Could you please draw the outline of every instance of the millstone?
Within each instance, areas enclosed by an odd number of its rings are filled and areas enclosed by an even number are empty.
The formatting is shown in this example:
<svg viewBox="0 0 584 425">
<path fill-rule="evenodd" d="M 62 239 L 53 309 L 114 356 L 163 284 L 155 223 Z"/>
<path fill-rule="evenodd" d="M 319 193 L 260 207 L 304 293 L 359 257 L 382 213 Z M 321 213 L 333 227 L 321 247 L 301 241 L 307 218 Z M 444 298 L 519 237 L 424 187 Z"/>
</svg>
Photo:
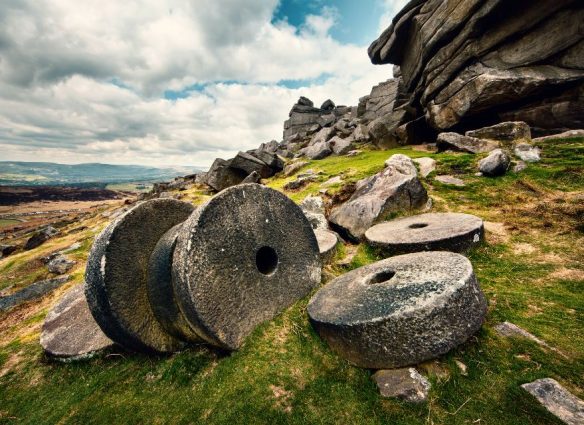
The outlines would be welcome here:
<svg viewBox="0 0 584 425">
<path fill-rule="evenodd" d="M 89 311 L 84 292 L 83 283 L 69 290 L 47 315 L 43 324 L 40 338 L 40 342 L 47 355 L 57 360 L 68 361 L 79 360 L 89 358 L 99 352 L 112 346 L 113 342 L 102 332 Z"/>
<path fill-rule="evenodd" d="M 368 229 L 365 234 L 367 242 L 372 246 L 381 249 L 386 255 L 394 255 L 424 251 L 433 251 L 442 250 L 463 253 L 484 239 L 484 228 L 482 219 L 472 215 L 459 213 L 429 213 L 394 220 L 378 224 Z"/>
<path fill-rule="evenodd" d="M 179 233 L 173 260 L 173 283 L 179 306 L 191 326 L 205 341 L 222 348 L 237 349 L 249 333 L 261 322 L 270 319 L 297 300 L 305 296 L 320 283 L 321 269 L 318 244 L 310 224 L 299 207 L 284 195 L 274 190 L 255 184 L 243 184 L 224 190 L 190 216 Z"/>
<path fill-rule="evenodd" d="M 86 297 L 91 311 L 97 323 L 109 338 L 128 349 L 139 351 L 171 352 L 182 348 L 184 343 L 167 333 L 155 317 L 149 302 L 147 288 L 149 259 L 159 240 L 169 229 L 186 220 L 193 210 L 193 205 L 171 199 L 155 199 L 137 205 L 108 225 L 95 240 L 87 262 L 86 277 Z"/>
<path fill-rule="evenodd" d="M 320 254 L 323 264 L 328 263 L 334 256 L 339 239 L 337 234 L 331 231 L 323 229 L 315 229 L 314 232 L 318 243 Z"/>
<path fill-rule="evenodd" d="M 460 254 L 437 251 L 397 256 L 357 269 L 335 279 L 317 292 L 308 304 L 308 314 L 313 327 L 335 352 L 357 366 L 365 368 L 382 369 L 396 368 L 416 364 L 443 355 L 469 338 L 482 325 L 486 312 L 486 300 L 478 284 L 469 260 Z"/>
</svg>

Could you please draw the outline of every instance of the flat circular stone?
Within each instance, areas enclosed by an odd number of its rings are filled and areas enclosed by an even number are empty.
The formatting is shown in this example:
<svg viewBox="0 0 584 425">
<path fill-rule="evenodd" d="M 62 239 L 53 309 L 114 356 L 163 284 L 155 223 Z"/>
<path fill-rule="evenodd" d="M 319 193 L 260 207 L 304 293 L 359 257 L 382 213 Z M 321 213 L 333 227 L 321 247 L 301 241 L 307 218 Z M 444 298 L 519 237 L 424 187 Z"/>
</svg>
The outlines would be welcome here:
<svg viewBox="0 0 584 425">
<path fill-rule="evenodd" d="M 66 292 L 58 304 L 53 307 L 46 317 L 42 327 L 40 342 L 47 355 L 57 360 L 68 361 L 87 359 L 104 350 L 113 346 L 113 342 L 103 333 L 93 318 L 86 301 L 83 284 L 80 284 Z"/>
<path fill-rule="evenodd" d="M 401 218 L 375 225 L 368 229 L 364 235 L 369 245 L 380 249 L 388 255 L 396 255 L 424 251 L 432 251 L 443 250 L 462 253 L 467 251 L 475 245 L 482 241 L 484 237 L 484 227 L 482 219 L 472 215 L 460 213 L 428 213 L 414 216 Z"/>
<path fill-rule="evenodd" d="M 327 263 L 333 258 L 336 251 L 336 248 L 339 242 L 339 239 L 337 234 L 331 231 L 323 229 L 315 229 L 314 232 L 318 243 L 320 254 L 323 264 Z"/>
<path fill-rule="evenodd" d="M 159 240 L 168 230 L 187 219 L 194 209 L 192 205 L 172 199 L 154 199 L 137 205 L 110 223 L 96 239 L 90 252 L 85 273 L 87 302 L 96 321 L 106 335 L 115 342 L 130 350 L 150 352 L 172 352 L 182 348 L 185 344 L 166 332 L 153 313 L 149 300 L 147 288 L 149 259 Z"/>
<path fill-rule="evenodd" d="M 486 313 L 486 300 L 478 284 L 469 259 L 459 254 L 440 251 L 433 251 L 396 256 L 352 271 L 335 279 L 318 291 L 310 301 L 307 310 L 312 325 L 334 352 L 359 367 L 377 369 L 388 369 L 417 364 L 440 356 L 467 340 L 483 323 Z"/>
<path fill-rule="evenodd" d="M 305 296 L 320 283 L 321 267 L 318 244 L 311 226 L 301 209 L 282 193 L 256 184 L 243 184 L 224 190 L 195 212 L 186 222 L 179 233 L 173 261 L 173 283 L 179 306 L 189 323 L 204 340 L 214 345 L 231 350 L 239 348 L 248 334 L 259 324 L 272 318 L 293 303 Z"/>
</svg>

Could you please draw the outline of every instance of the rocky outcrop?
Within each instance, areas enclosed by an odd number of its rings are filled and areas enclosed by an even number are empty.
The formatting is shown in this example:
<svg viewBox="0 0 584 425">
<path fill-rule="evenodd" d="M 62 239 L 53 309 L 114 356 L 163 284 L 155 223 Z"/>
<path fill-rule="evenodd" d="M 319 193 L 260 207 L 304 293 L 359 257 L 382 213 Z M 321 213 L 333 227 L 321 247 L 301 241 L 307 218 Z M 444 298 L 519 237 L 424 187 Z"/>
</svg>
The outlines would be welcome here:
<svg viewBox="0 0 584 425">
<path fill-rule="evenodd" d="M 59 233 L 59 231 L 51 226 L 47 226 L 41 230 L 30 237 L 25 244 L 24 249 L 29 250 L 33 249 L 41 245 Z"/>
<path fill-rule="evenodd" d="M 551 0 L 506 2 L 502 0 L 412 0 L 397 14 L 392 23 L 369 48 L 369 56 L 374 64 L 399 64 L 399 80 L 408 96 L 407 105 L 412 116 L 405 115 L 395 124 L 393 129 L 422 117 L 435 129 L 465 128 L 470 129 L 505 121 L 524 121 L 537 131 L 567 128 L 582 128 L 584 121 L 584 37 L 581 23 L 584 19 L 584 4 L 576 0 Z M 388 117 L 396 118 L 395 110 Z"/>
<path fill-rule="evenodd" d="M 350 112 L 350 108 L 343 106 L 336 106 L 330 99 L 324 102 L 321 108 L 316 108 L 311 100 L 302 96 L 292 108 L 289 114 L 289 118 L 284 124 L 284 129 L 283 138 L 285 142 L 290 139 L 295 135 L 304 137 L 313 133 L 323 127 L 327 127 L 334 123 L 338 117 Z"/>
</svg>

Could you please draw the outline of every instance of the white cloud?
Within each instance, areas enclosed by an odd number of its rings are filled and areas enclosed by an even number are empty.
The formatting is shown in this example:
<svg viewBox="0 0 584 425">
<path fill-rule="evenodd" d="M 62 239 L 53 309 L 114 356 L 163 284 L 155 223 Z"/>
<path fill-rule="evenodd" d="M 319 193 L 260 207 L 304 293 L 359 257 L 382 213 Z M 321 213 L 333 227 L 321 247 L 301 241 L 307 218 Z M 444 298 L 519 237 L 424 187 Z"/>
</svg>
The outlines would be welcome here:
<svg viewBox="0 0 584 425">
<path fill-rule="evenodd" d="M 378 82 L 390 77 L 390 67 L 372 67 L 366 53 L 366 46 L 342 45 L 328 35 L 336 18 L 334 9 L 326 9 L 319 15 L 309 15 L 300 29 L 283 22 L 271 23 L 277 0 L 215 0 L 120 1 L 114 0 L 3 0 L 0 12 L 0 159 L 45 160 L 60 162 L 88 162 L 208 165 L 217 156 L 227 157 L 237 151 L 253 148 L 262 142 L 281 137 L 283 123 L 291 106 L 301 94 L 319 103 L 330 97 L 338 104 L 354 104 Z M 332 76 L 324 82 L 304 89 L 289 89 L 276 84 L 280 80 L 314 79 L 324 74 Z M 194 84 L 206 84 L 204 90 L 190 92 L 187 97 L 173 101 L 162 98 L 165 90 L 179 91 Z M 238 81 L 230 85 L 219 81 Z"/>
</svg>

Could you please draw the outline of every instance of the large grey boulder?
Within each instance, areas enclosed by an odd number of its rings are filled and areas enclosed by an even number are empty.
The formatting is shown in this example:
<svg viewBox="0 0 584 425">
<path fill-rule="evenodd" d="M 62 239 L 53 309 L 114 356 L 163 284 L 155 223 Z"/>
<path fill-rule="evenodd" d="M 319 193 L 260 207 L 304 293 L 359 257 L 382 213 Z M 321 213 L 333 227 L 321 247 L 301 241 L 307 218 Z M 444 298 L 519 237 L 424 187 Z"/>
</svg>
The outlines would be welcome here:
<svg viewBox="0 0 584 425">
<path fill-rule="evenodd" d="M 552 414 L 565 424 L 570 425 L 580 425 L 584 424 L 584 402 L 569 392 L 555 380 L 550 378 L 543 378 L 530 383 L 522 384 L 521 388 L 530 394 Z"/>
<path fill-rule="evenodd" d="M 382 251 L 385 255 L 389 256 L 422 251 L 435 251 L 442 250 L 463 253 L 480 243 L 484 238 L 484 227 L 483 220 L 470 214 L 454 213 L 428 213 L 414 216 L 401 218 L 378 224 L 368 229 L 365 235 L 368 244 Z"/>
<path fill-rule="evenodd" d="M 65 361 L 70 361 L 87 359 L 113 346 L 113 342 L 103 333 L 91 315 L 84 293 L 84 285 L 80 284 L 70 289 L 48 313 L 43 324 L 40 337 L 40 343 L 47 355 L 56 360 Z"/>
<path fill-rule="evenodd" d="M 500 149 L 496 149 L 490 153 L 487 157 L 479 161 L 479 170 L 483 175 L 491 177 L 495 177 L 499 176 L 504 175 L 509 167 L 510 163 L 510 159 L 507 153 Z"/>
<path fill-rule="evenodd" d="M 490 152 L 498 147 L 498 143 L 493 141 L 483 140 L 475 137 L 465 136 L 452 132 L 446 132 L 438 134 L 437 143 L 438 151 L 454 150 L 473 154 Z"/>
<path fill-rule="evenodd" d="M 524 122 L 503 122 L 492 126 L 466 132 L 466 136 L 495 141 L 502 142 L 507 145 L 512 145 L 520 142 L 527 143 L 531 142 L 531 128 Z"/>
<path fill-rule="evenodd" d="M 311 139 L 309 145 L 313 145 L 325 142 L 327 142 L 333 137 L 335 133 L 335 129 L 331 127 L 325 127 L 320 130 L 316 133 L 314 135 Z"/>
<path fill-rule="evenodd" d="M 156 199 L 138 204 L 108 225 L 96 239 L 89 254 L 85 276 L 86 284 L 86 296 L 92 315 L 105 334 L 116 343 L 130 350 L 149 352 L 174 352 L 184 347 L 184 343 L 167 332 L 156 318 L 151 306 L 148 293 L 149 259 L 159 241 L 168 230 L 186 220 L 193 211 L 193 205 L 171 199 Z"/>
<path fill-rule="evenodd" d="M 350 138 L 343 139 L 338 136 L 334 136 L 329 142 L 330 145 L 334 154 L 339 155 L 345 155 L 352 150 L 353 150 L 353 146 L 352 141 Z"/>
<path fill-rule="evenodd" d="M 262 160 L 257 158 L 249 153 L 243 152 L 239 152 L 234 158 L 230 160 L 229 167 L 235 169 L 242 170 L 246 176 L 250 174 L 255 171 L 263 178 L 267 178 L 272 176 L 275 172 Z"/>
<path fill-rule="evenodd" d="M 306 295 L 320 283 L 321 267 L 318 244 L 312 228 L 301 209 L 282 193 L 256 184 L 235 186 L 224 191 L 196 210 L 183 225 L 178 237 L 173 257 L 172 280 L 177 302 L 189 324 L 205 342 L 230 350 L 239 348 L 257 325 L 272 318 L 290 305 Z"/>
<path fill-rule="evenodd" d="M 480 289 L 469 260 L 459 254 L 447 252 L 433 251 L 393 257 L 352 271 L 333 280 L 317 292 L 309 302 L 307 309 L 311 324 L 334 352 L 358 367 L 377 369 L 389 369 L 412 365 L 441 356 L 464 342 L 482 326 L 486 313 L 486 300 Z"/>
<path fill-rule="evenodd" d="M 329 142 L 321 142 L 308 146 L 304 152 L 305 156 L 311 159 L 316 160 L 322 159 L 332 154 L 332 150 Z"/>
<path fill-rule="evenodd" d="M 386 168 L 378 174 L 359 181 L 356 186 L 356 190 L 348 201 L 332 210 L 329 221 L 342 230 L 350 237 L 356 239 L 361 239 L 367 229 L 377 222 L 384 219 L 390 213 L 400 211 L 410 211 L 424 206 L 428 200 L 426 191 L 417 176 L 417 170 L 410 158 L 402 154 L 392 155 L 386 163 Z"/>
<path fill-rule="evenodd" d="M 319 119 L 324 115 L 331 114 L 331 110 L 328 109 L 324 110 L 319 108 L 315 108 L 313 102 L 302 96 L 292 108 L 289 114 L 289 119 L 284 124 L 283 140 L 287 140 L 296 134 L 305 136 L 309 133 L 311 128 L 316 124 L 323 126 Z"/>
<path fill-rule="evenodd" d="M 25 244 L 24 247 L 25 250 L 30 250 L 35 248 L 41 245 L 58 234 L 60 232 L 50 225 L 45 227 L 30 237 Z"/>
<path fill-rule="evenodd" d="M 205 183 L 213 189 L 217 191 L 220 191 L 232 186 L 236 185 L 242 182 L 247 175 L 244 171 L 236 169 L 230 168 L 230 161 L 227 161 L 217 157 L 206 174 Z"/>
</svg>

